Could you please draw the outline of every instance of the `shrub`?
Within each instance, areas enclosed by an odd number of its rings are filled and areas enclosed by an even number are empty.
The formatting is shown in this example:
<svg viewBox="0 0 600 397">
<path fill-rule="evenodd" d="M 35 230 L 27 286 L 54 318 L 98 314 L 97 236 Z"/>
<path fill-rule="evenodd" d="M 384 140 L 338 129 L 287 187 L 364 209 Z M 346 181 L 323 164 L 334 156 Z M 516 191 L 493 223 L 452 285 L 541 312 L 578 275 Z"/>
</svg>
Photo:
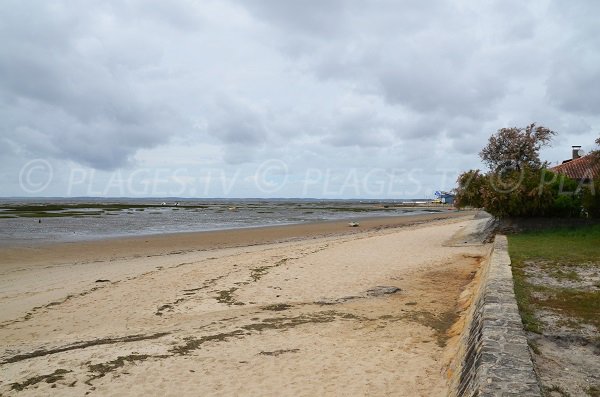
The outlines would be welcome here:
<svg viewBox="0 0 600 397">
<path fill-rule="evenodd" d="M 472 170 L 465 172 L 458 177 L 458 188 L 456 189 L 455 202 L 455 207 L 460 208 L 468 207 L 481 208 L 484 206 L 482 195 L 482 193 L 487 183 L 485 176 L 478 170 Z"/>
<path fill-rule="evenodd" d="M 492 172 L 488 174 L 488 188 L 484 190 L 484 208 L 492 215 L 496 217 L 518 216 L 520 217 L 537 216 L 542 216 L 547 214 L 554 201 L 550 186 L 541 184 L 541 170 L 534 170 L 526 167 L 519 171 L 511 171 L 502 173 L 498 172 Z"/>
<path fill-rule="evenodd" d="M 575 217 L 580 215 L 582 209 L 581 200 L 580 196 L 563 194 L 558 196 L 554 198 L 554 202 L 550 212 L 548 215 L 563 217 Z"/>
<path fill-rule="evenodd" d="M 569 217 L 573 217 L 580 216 L 582 211 L 582 200 L 581 202 L 582 193 L 578 182 L 562 174 L 557 174 L 545 169 L 542 174 L 543 182 L 550 181 L 549 186 L 554 198 L 554 202 L 550 210 L 546 215 L 550 216 Z"/>
<path fill-rule="evenodd" d="M 600 178 L 595 180 L 588 186 L 583 189 L 582 202 L 584 210 L 587 212 L 588 216 L 595 218 L 600 218 Z"/>
<path fill-rule="evenodd" d="M 458 207 L 470 206 L 484 209 L 492 215 L 499 218 L 511 216 L 523 217 L 544 216 L 561 216 L 565 217 L 578 216 L 581 212 L 581 195 L 579 191 L 577 182 L 561 175 L 557 175 L 545 169 L 538 169 L 525 167 L 520 170 L 510 170 L 502 172 L 491 172 L 482 175 L 479 170 L 471 170 L 460 175 L 458 179 L 458 187 L 456 191 L 456 201 Z"/>
</svg>

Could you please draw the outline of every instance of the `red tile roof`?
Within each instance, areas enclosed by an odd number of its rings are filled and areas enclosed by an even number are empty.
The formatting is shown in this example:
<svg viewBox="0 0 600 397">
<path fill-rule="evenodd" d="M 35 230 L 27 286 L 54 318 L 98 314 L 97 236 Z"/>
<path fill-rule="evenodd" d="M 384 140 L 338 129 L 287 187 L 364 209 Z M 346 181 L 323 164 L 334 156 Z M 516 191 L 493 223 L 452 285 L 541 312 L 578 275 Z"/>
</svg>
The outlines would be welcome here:
<svg viewBox="0 0 600 397">
<path fill-rule="evenodd" d="M 570 178 L 578 180 L 585 179 L 597 179 L 600 175 L 600 161 L 597 161 L 591 153 L 587 155 L 564 163 L 554 167 L 550 168 L 553 172 L 566 175 Z"/>
</svg>

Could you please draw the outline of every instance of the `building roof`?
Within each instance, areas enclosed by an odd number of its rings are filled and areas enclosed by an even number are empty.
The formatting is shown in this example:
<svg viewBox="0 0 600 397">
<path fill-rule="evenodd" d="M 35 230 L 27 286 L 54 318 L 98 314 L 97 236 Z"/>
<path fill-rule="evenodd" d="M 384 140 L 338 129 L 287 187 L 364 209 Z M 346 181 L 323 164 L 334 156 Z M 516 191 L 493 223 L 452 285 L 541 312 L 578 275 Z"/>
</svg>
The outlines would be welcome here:
<svg viewBox="0 0 600 397">
<path fill-rule="evenodd" d="M 595 179 L 600 177 L 600 161 L 597 161 L 593 154 L 589 154 L 579 158 L 568 161 L 554 167 L 550 168 L 553 172 L 565 175 L 570 178 L 578 180 L 587 179 Z"/>
</svg>

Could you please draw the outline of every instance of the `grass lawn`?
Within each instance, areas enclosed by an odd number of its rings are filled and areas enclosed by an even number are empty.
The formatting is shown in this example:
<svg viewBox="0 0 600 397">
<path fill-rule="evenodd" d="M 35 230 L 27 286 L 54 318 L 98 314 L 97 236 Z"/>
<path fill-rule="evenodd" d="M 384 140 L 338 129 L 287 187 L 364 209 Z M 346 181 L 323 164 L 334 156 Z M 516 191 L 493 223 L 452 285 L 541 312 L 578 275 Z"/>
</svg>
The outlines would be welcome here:
<svg viewBox="0 0 600 397">
<path fill-rule="evenodd" d="M 522 233 L 508 236 L 515 287 L 515 293 L 527 335 L 543 396 L 554 397 L 585 396 L 600 397 L 600 316 L 600 225 L 569 228 Z"/>
<path fill-rule="evenodd" d="M 531 283 L 527 274 L 527 268 L 535 265 L 538 271 L 558 280 L 578 281 L 582 278 L 574 269 L 589 267 L 592 275 L 597 275 L 600 270 L 600 224 L 572 229 L 558 229 L 509 235 L 509 251 L 512 262 L 515 285 L 515 292 L 526 330 L 541 333 L 541 325 L 534 315 L 536 308 L 547 308 L 594 325 L 600 328 L 600 289 L 583 290 L 575 288 L 550 287 Z"/>
</svg>

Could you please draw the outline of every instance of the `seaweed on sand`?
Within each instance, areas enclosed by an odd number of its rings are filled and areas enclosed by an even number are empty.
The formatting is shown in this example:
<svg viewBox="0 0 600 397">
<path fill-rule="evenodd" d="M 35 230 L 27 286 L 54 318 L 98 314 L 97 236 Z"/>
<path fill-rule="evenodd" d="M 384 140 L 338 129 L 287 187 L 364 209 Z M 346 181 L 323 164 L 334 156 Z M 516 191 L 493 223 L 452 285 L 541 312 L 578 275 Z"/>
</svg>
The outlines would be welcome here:
<svg viewBox="0 0 600 397">
<path fill-rule="evenodd" d="M 11 384 L 11 390 L 21 391 L 28 387 L 44 381 L 47 383 L 55 383 L 56 381 L 64 379 L 64 374 L 72 372 L 68 370 L 62 369 L 56 369 L 53 373 L 32 377 L 20 383 L 16 382 Z"/>
</svg>

